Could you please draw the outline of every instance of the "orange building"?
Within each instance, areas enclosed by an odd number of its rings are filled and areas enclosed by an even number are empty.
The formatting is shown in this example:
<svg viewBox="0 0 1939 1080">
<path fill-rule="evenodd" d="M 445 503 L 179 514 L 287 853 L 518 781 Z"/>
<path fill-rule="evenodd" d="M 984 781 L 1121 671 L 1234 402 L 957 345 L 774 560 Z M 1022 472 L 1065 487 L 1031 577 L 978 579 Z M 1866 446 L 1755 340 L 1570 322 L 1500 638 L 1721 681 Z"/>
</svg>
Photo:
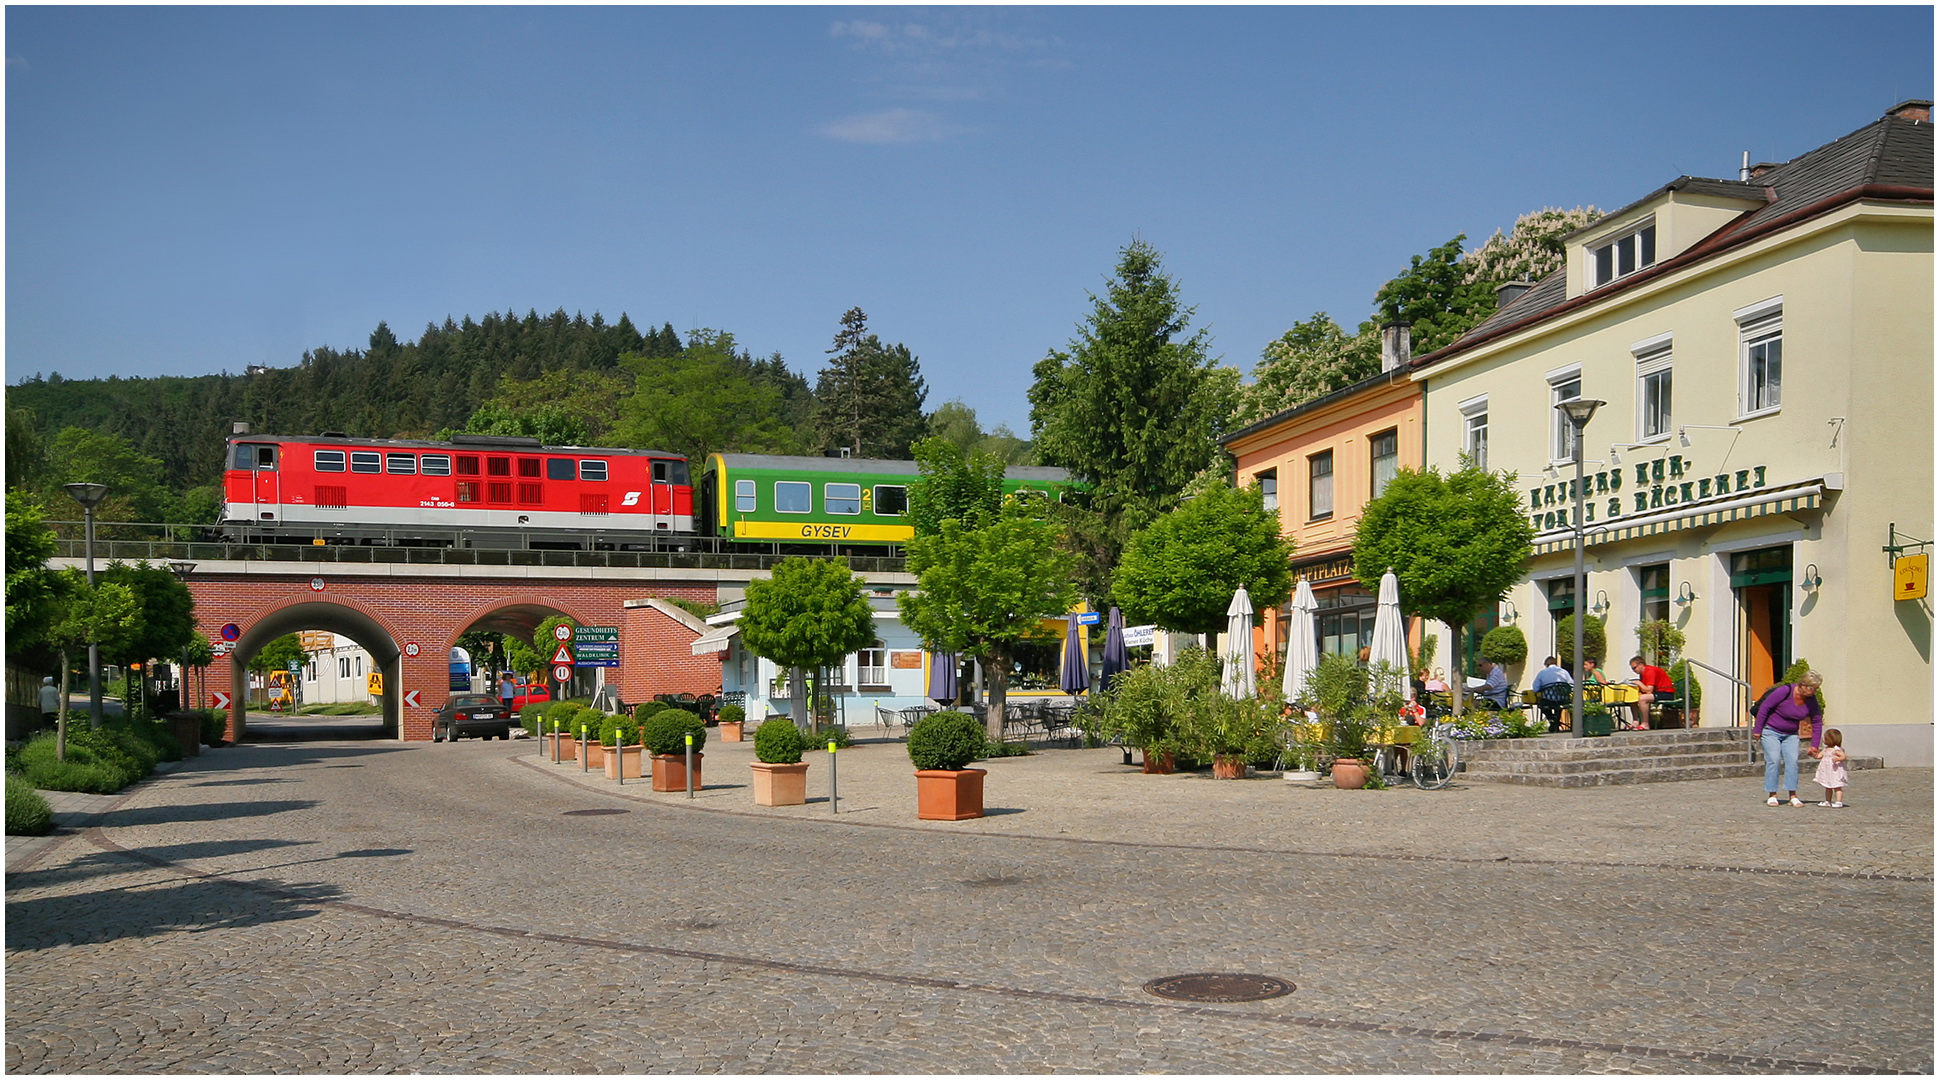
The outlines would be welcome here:
<svg viewBox="0 0 1939 1080">
<path fill-rule="evenodd" d="M 1371 641 L 1376 597 L 1358 583 L 1353 574 L 1352 549 L 1356 528 L 1365 505 L 1402 466 L 1419 469 L 1425 462 L 1424 395 L 1419 384 L 1407 378 L 1408 334 L 1405 325 L 1383 331 L 1383 372 L 1350 387 L 1267 418 L 1226 437 L 1221 443 L 1237 461 L 1237 482 L 1242 487 L 1257 482 L 1264 488 L 1267 508 L 1278 510 L 1282 534 L 1294 540 L 1293 572 L 1311 583 L 1320 608 L 1315 629 L 1320 651 L 1354 655 Z M 1271 644 L 1274 656 L 1284 649 L 1289 604 L 1267 612 L 1255 643 L 1260 654 Z"/>
</svg>

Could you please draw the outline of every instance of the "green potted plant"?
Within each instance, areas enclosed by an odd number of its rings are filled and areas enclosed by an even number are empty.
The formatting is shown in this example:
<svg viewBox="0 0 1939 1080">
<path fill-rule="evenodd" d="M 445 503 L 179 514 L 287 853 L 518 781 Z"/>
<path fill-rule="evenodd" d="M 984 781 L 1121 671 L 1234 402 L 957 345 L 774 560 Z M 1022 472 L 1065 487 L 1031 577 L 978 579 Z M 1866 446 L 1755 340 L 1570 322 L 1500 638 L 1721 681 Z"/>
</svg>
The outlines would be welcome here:
<svg viewBox="0 0 1939 1080">
<path fill-rule="evenodd" d="M 727 704 L 720 708 L 717 715 L 720 735 L 723 742 L 743 742 L 743 727 L 745 719 L 745 711 L 743 706 L 736 704 Z"/>
<path fill-rule="evenodd" d="M 973 715 L 957 712 L 941 712 L 922 718 L 910 731 L 907 742 L 908 753 L 916 769 L 918 818 L 924 820 L 961 820 L 983 816 L 983 782 L 986 770 L 966 767 L 982 753 L 985 742 L 985 727 Z"/>
<path fill-rule="evenodd" d="M 636 779 L 645 775 L 642 765 L 642 746 L 640 742 L 640 725 L 636 719 L 622 714 L 603 717 L 600 729 L 600 744 L 605 753 L 604 766 L 607 778 L 617 780 L 623 776 L 628 779 Z"/>
<path fill-rule="evenodd" d="M 600 732 L 607 715 L 601 711 L 573 703 L 566 703 L 572 711 L 565 713 L 564 718 L 567 728 L 576 739 L 576 747 L 583 768 L 603 770 L 606 756 L 600 740 Z"/>
<path fill-rule="evenodd" d="M 556 745 L 552 749 L 555 760 L 576 760 L 578 755 L 577 746 L 578 724 L 576 717 L 580 706 L 571 702 L 556 702 L 542 707 L 543 729 Z"/>
<path fill-rule="evenodd" d="M 1176 753 L 1183 747 L 1177 723 L 1186 713 L 1179 679 L 1169 668 L 1154 666 L 1138 667 L 1120 677 L 1109 694 L 1101 698 L 1096 723 L 1099 736 L 1120 738 L 1125 746 L 1139 748 L 1143 753 L 1145 773 L 1165 774 L 1173 771 Z"/>
<path fill-rule="evenodd" d="M 757 728 L 754 737 L 755 762 L 751 764 L 756 805 L 767 806 L 804 805 L 806 800 L 806 772 L 810 766 L 802 758 L 807 744 L 804 735 L 791 719 L 776 716 L 767 720 Z"/>
<path fill-rule="evenodd" d="M 697 715 L 678 708 L 666 708 L 648 716 L 642 723 L 643 742 L 652 756 L 652 790 L 659 792 L 685 791 L 687 787 L 686 757 L 688 744 L 687 737 L 692 736 L 693 787 L 697 790 L 703 787 L 701 776 L 703 755 L 701 751 L 706 739 L 706 726 Z"/>
</svg>

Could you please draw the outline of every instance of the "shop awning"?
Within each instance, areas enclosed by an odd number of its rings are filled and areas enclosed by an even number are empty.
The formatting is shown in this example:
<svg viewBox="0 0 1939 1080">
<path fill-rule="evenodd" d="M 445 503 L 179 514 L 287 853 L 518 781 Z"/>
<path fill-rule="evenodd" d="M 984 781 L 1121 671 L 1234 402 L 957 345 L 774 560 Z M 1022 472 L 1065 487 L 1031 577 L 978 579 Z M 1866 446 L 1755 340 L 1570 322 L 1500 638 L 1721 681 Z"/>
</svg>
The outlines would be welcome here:
<svg viewBox="0 0 1939 1080">
<path fill-rule="evenodd" d="M 1832 477 L 1824 477 L 1800 483 L 1763 489 L 1750 494 L 1726 496 L 1687 504 L 1668 510 L 1602 523 L 1590 523 L 1585 531 L 1585 544 L 1591 547 L 1687 529 L 1719 525 L 1768 515 L 1819 509 L 1826 490 L 1839 487 Z M 1573 550 L 1574 532 L 1564 529 L 1539 533 L 1534 540 L 1534 555 L 1538 556 Z"/>
<path fill-rule="evenodd" d="M 724 653 L 730 649 L 730 640 L 739 630 L 738 623 L 730 623 L 710 630 L 692 643 L 692 656 L 703 656 Z"/>
</svg>

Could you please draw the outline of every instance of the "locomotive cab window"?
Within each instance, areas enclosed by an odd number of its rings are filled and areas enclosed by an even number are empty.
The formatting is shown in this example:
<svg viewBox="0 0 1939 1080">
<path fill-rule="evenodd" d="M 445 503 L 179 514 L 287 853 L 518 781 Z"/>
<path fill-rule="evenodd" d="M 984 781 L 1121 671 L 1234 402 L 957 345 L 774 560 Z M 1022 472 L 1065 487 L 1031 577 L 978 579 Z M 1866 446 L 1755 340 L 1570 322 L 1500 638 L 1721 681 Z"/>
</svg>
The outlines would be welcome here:
<svg viewBox="0 0 1939 1080">
<path fill-rule="evenodd" d="M 234 469 L 245 470 L 275 471 L 275 447 L 256 444 L 243 444 L 237 446 L 235 452 Z"/>
<path fill-rule="evenodd" d="M 577 479 L 576 463 L 573 459 L 565 458 L 547 458 L 546 463 L 546 479 L 568 481 Z"/>
<path fill-rule="evenodd" d="M 735 511 L 741 513 L 750 513 L 756 511 L 756 482 L 752 480 L 735 480 Z"/>
<path fill-rule="evenodd" d="M 444 455 L 425 454 L 421 459 L 421 471 L 423 475 L 432 476 L 446 476 L 451 475 L 452 468 L 450 456 Z"/>
<path fill-rule="evenodd" d="M 313 463 L 315 471 L 322 472 L 344 472 L 346 468 L 346 455 L 344 451 L 338 450 L 315 450 L 313 454 Z"/>
<path fill-rule="evenodd" d="M 688 486 L 690 482 L 688 463 L 683 459 L 671 461 L 670 476 L 670 482 L 677 486 Z"/>
<path fill-rule="evenodd" d="M 415 475 L 417 471 L 417 460 L 415 455 L 407 453 L 387 453 L 385 457 L 385 471 L 390 474 L 401 475 Z"/>
<path fill-rule="evenodd" d="M 827 513 L 851 515 L 860 513 L 860 485 L 849 483 L 830 483 L 824 485 L 824 508 Z"/>
<path fill-rule="evenodd" d="M 907 500 L 906 487 L 899 485 L 875 485 L 873 491 L 874 514 L 886 516 L 900 516 L 907 512 Z"/>
<path fill-rule="evenodd" d="M 651 464 L 651 482 L 658 484 L 669 483 L 669 475 L 668 462 L 664 460 L 653 460 Z"/>
<path fill-rule="evenodd" d="M 377 452 L 365 452 L 351 451 L 350 456 L 351 471 L 355 473 L 368 473 L 372 474 L 380 472 L 382 455 Z"/>
<path fill-rule="evenodd" d="M 608 463 L 603 460 L 581 460 L 579 464 L 580 477 L 582 480 L 603 482 L 608 479 Z"/>
<path fill-rule="evenodd" d="M 810 513 L 812 508 L 812 485 L 807 482 L 792 482 L 778 481 L 774 483 L 776 512 L 802 514 Z"/>
</svg>

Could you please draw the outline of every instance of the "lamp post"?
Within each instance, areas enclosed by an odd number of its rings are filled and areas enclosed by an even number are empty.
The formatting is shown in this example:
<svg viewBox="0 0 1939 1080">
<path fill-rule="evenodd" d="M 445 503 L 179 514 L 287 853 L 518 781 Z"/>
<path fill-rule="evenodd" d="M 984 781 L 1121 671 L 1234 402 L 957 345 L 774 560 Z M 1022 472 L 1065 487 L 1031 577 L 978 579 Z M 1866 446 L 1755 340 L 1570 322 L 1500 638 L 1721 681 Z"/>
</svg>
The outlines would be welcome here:
<svg viewBox="0 0 1939 1080">
<path fill-rule="evenodd" d="M 189 639 L 185 637 L 183 645 L 182 664 L 179 670 L 178 685 L 178 709 L 186 710 L 190 707 L 187 676 Z M 190 575 L 196 566 L 193 562 L 173 561 L 168 564 L 170 569 L 185 588 Z M 193 621 L 191 621 L 191 636 L 193 633 Z"/>
<path fill-rule="evenodd" d="M 105 498 L 109 491 L 109 485 L 83 482 L 63 485 L 65 491 L 84 509 L 84 547 L 86 580 L 91 587 L 95 582 L 94 559 L 94 512 L 97 505 Z M 98 642 L 89 640 L 88 652 L 91 727 L 99 729 L 103 722 L 102 691 Z"/>
<path fill-rule="evenodd" d="M 1585 596 L 1586 592 L 1584 510 L 1583 480 L 1584 476 L 1584 429 L 1599 407 L 1606 403 L 1600 400 L 1578 398 L 1558 403 L 1555 407 L 1565 415 L 1573 427 L 1573 455 L 1575 468 L 1573 526 L 1575 560 L 1573 585 L 1574 589 L 1573 648 L 1575 691 L 1573 695 L 1572 722 L 1572 736 L 1577 739 L 1585 737 L 1584 700 L 1582 681 L 1582 668 L 1586 614 Z"/>
</svg>

